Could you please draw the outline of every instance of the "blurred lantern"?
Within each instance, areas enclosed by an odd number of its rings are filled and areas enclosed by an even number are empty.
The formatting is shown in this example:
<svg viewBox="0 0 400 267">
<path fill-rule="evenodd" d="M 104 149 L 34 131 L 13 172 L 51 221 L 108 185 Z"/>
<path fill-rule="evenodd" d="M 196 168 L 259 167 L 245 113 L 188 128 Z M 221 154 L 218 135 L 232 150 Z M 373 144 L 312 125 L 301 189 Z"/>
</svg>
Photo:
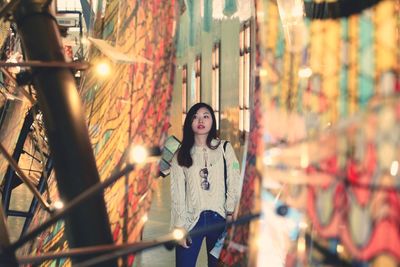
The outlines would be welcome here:
<svg viewBox="0 0 400 267">
<path fill-rule="evenodd" d="M 289 51 L 294 52 L 298 52 L 302 50 L 306 46 L 308 39 L 307 29 L 304 20 L 304 5 L 302 0 L 277 0 L 278 7 L 281 20 L 285 36 L 287 47 Z"/>
</svg>

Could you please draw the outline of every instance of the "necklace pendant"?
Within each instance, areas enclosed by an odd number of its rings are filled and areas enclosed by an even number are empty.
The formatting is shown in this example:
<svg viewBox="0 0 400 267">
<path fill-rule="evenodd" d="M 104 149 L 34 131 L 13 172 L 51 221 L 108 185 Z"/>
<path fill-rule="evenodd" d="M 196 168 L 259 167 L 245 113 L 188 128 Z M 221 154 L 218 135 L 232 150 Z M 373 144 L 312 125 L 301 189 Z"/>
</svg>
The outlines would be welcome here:
<svg viewBox="0 0 400 267">
<path fill-rule="evenodd" d="M 201 188 L 204 190 L 208 191 L 210 188 L 210 184 L 207 180 L 203 180 L 201 183 Z"/>
</svg>

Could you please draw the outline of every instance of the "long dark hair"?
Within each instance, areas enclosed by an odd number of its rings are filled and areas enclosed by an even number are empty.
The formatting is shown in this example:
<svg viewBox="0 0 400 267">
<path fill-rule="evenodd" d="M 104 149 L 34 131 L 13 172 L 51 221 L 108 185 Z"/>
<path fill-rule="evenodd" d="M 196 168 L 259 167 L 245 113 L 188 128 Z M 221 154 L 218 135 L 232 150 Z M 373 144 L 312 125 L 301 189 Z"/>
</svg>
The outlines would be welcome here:
<svg viewBox="0 0 400 267">
<path fill-rule="evenodd" d="M 212 125 L 207 137 L 206 142 L 207 146 L 211 149 L 215 149 L 218 147 L 219 143 L 215 146 L 212 146 L 211 141 L 217 138 L 216 118 L 212 107 L 205 103 L 200 102 L 192 106 L 188 112 L 184 122 L 183 131 L 183 137 L 182 142 L 180 148 L 178 152 L 177 159 L 180 166 L 188 167 L 192 166 L 193 162 L 190 151 L 194 144 L 194 133 L 192 129 L 192 124 L 194 116 L 200 108 L 206 108 L 210 112 L 212 119 Z"/>
</svg>

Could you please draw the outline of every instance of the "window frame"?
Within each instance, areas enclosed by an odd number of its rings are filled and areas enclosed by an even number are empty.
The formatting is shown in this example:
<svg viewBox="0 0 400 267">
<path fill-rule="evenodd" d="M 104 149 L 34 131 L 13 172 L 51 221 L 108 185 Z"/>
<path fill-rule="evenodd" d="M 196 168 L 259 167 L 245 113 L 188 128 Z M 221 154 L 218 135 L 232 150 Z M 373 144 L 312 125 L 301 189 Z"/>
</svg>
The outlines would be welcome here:
<svg viewBox="0 0 400 267">
<path fill-rule="evenodd" d="M 197 55 L 195 59 L 195 69 L 194 67 L 195 73 L 195 90 L 194 97 L 195 95 L 194 103 L 197 103 L 201 101 L 201 89 L 202 83 L 201 79 L 202 69 L 202 60 L 201 55 Z"/>
<path fill-rule="evenodd" d="M 244 135 L 250 131 L 250 100 L 251 76 L 252 54 L 252 24 L 250 20 L 243 22 L 239 34 L 239 128 L 240 136 L 244 137 Z"/>
<path fill-rule="evenodd" d="M 187 64 L 186 64 L 182 66 L 182 106 L 182 124 L 183 126 L 186 117 L 187 111 L 187 102 L 188 84 L 188 75 L 187 77 L 188 72 L 188 68 Z"/>
<path fill-rule="evenodd" d="M 220 83 L 221 77 L 220 65 L 221 59 L 221 55 L 220 51 L 221 47 L 221 42 L 219 41 L 214 43 L 212 50 L 212 81 L 211 87 L 212 99 L 211 103 L 215 114 L 217 130 L 219 130 L 220 126 L 220 109 L 221 105 L 220 101 L 221 89 Z"/>
</svg>

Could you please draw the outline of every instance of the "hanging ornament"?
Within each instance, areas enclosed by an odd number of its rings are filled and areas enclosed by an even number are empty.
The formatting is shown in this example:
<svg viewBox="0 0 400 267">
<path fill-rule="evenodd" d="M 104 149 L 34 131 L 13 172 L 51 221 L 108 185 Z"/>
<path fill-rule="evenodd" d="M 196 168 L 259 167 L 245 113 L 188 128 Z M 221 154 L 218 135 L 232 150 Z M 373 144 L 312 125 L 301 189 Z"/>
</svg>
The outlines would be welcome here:
<svg viewBox="0 0 400 267">
<path fill-rule="evenodd" d="M 236 0 L 226 0 L 224 8 L 223 13 L 225 16 L 230 17 L 235 13 L 236 13 L 237 9 L 237 5 Z"/>
</svg>

